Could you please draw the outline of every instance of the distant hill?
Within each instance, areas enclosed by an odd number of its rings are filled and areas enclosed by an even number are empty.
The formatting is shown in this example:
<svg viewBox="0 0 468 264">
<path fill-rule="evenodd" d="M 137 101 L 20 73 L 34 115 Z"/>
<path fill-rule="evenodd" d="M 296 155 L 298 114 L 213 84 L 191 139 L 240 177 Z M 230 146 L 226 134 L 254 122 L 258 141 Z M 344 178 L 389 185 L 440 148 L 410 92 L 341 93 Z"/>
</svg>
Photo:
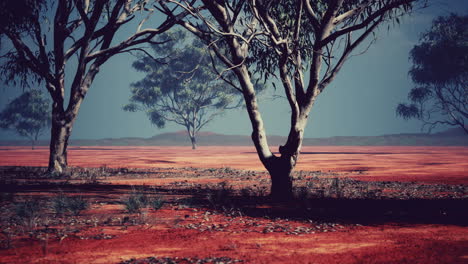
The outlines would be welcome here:
<svg viewBox="0 0 468 264">
<path fill-rule="evenodd" d="M 462 129 L 454 128 L 442 132 L 431 134 L 397 134 L 377 136 L 342 136 L 323 138 L 308 138 L 304 139 L 303 146 L 331 146 L 335 145 L 352 146 L 468 146 L 468 137 Z M 176 132 L 159 134 L 149 138 L 137 138 L 133 137 L 123 138 L 112 138 L 93 140 L 70 140 L 70 145 L 77 146 L 191 146 L 190 141 L 185 130 Z M 249 136 L 241 135 L 227 135 L 210 132 L 200 132 L 197 139 L 198 145 L 203 146 L 225 145 L 228 146 L 249 146 L 253 144 Z M 268 136 L 269 145 L 281 145 L 286 141 L 286 137 L 280 136 Z M 27 146 L 30 142 L 18 140 L 19 141 L 0 141 L 0 146 Z M 37 145 L 48 145 L 48 141 L 39 141 Z"/>
</svg>

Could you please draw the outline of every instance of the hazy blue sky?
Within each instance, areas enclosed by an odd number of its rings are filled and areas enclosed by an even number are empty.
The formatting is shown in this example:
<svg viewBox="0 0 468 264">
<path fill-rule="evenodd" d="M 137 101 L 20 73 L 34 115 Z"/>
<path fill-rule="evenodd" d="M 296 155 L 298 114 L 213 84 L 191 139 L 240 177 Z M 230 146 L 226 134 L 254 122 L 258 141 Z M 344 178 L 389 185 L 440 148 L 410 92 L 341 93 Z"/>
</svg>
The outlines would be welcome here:
<svg viewBox="0 0 468 264">
<path fill-rule="evenodd" d="M 412 84 L 407 73 L 410 66 L 408 55 L 409 51 L 417 42 L 421 33 L 429 28 L 433 18 L 453 12 L 465 15 L 468 11 L 468 1 L 464 0 L 431 1 L 432 7 L 416 12 L 410 17 L 405 17 L 400 24 L 388 30 L 385 25 L 377 32 L 378 40 L 365 54 L 351 58 L 333 83 L 320 95 L 311 113 L 308 126 L 305 133 L 305 137 L 360 136 L 420 132 L 420 123 L 416 121 L 406 121 L 395 116 L 395 108 L 399 102 L 405 101 Z M 144 113 L 130 113 L 122 111 L 122 105 L 126 104 L 130 95 L 129 84 L 143 77 L 133 69 L 130 64 L 136 59 L 130 55 L 118 55 L 106 63 L 96 78 L 83 103 L 72 133 L 72 138 L 89 139 L 127 137 L 149 137 L 161 133 L 182 130 L 180 126 L 169 124 L 164 130 L 152 126 Z M 280 99 L 270 101 L 268 94 L 261 98 L 261 107 L 268 135 L 288 135 L 289 112 L 286 100 Z M 251 133 L 250 123 L 245 109 L 231 110 L 207 126 L 202 130 L 228 134 L 242 134 L 246 135 Z M 6 103 L 21 92 L 21 88 L 6 87 L 2 84 L 0 91 L 0 109 L 3 109 Z M 17 137 L 12 133 L 0 130 L 0 139 L 12 139 Z"/>
</svg>

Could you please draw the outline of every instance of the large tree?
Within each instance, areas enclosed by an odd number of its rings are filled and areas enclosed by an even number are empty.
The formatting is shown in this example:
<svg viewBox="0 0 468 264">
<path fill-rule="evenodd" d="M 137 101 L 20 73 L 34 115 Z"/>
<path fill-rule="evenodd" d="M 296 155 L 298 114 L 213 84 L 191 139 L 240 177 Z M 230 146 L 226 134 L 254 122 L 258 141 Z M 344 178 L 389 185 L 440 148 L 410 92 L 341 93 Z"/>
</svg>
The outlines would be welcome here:
<svg viewBox="0 0 468 264">
<path fill-rule="evenodd" d="M 452 14 L 445 17 L 439 17 L 434 20 L 430 29 L 421 36 L 419 44 L 414 46 L 410 53 L 410 58 L 413 64 L 410 70 L 409 74 L 416 85 L 408 94 L 409 103 L 398 104 L 397 114 L 406 119 L 413 118 L 421 120 L 424 126 L 428 126 L 429 131 L 438 124 L 442 124 L 461 127 L 468 135 L 468 19 L 467 15 L 461 16 Z"/>
<path fill-rule="evenodd" d="M 135 69 L 146 74 L 143 79 L 132 84 L 130 103 L 124 106 L 125 111 L 145 111 L 152 123 L 161 129 L 168 122 L 172 122 L 185 127 L 192 144 L 192 148 L 197 149 L 196 137 L 199 130 L 226 110 L 240 105 L 239 95 L 235 89 L 229 89 L 224 81 L 218 78 L 211 65 L 211 58 L 204 46 L 199 40 L 193 38 L 186 38 L 186 34 L 180 30 L 164 34 L 158 37 L 156 41 L 164 43 L 163 45 L 152 45 L 154 56 L 143 56 L 132 64 Z"/>
<path fill-rule="evenodd" d="M 34 149 L 35 143 L 46 128 L 50 126 L 50 102 L 45 98 L 40 90 L 31 90 L 24 93 L 9 102 L 5 108 L 0 114 L 0 128 L 12 130 L 21 136 L 29 138 L 33 151 Z"/>
<path fill-rule="evenodd" d="M 55 1 L 41 0 L 2 0 L 0 4 L 0 36 L 5 40 L 1 47 L 7 51 L 2 55 L 1 78 L 7 83 L 14 83 L 18 81 L 23 85 L 35 81 L 44 83 L 52 100 L 52 117 L 49 164 L 49 172 L 61 172 L 67 165 L 67 146 L 74 122 L 84 99 L 102 65 L 116 54 L 138 50 L 141 44 L 150 42 L 153 37 L 168 30 L 183 14 L 175 15 L 168 18 L 160 15 L 158 27 L 145 28 L 144 24 L 154 12 L 154 7 L 163 1 L 137 0 L 59 0 Z M 66 75 L 72 76 L 66 81 Z"/>
<path fill-rule="evenodd" d="M 379 25 L 390 23 L 412 10 L 414 0 L 336 0 L 322 1 L 300 0 L 237 0 L 233 1 L 221 0 L 202 0 L 200 4 L 191 4 L 186 1 L 171 0 L 172 5 L 179 5 L 191 13 L 191 17 L 180 22 L 181 25 L 204 41 L 223 64 L 219 66 L 231 71 L 238 79 L 252 127 L 252 139 L 260 159 L 271 176 L 271 194 L 274 198 L 286 199 L 292 196 L 292 182 L 291 173 L 295 166 L 299 155 L 309 114 L 317 98 L 335 78 L 348 58 L 363 44 L 362 51 L 373 42 L 371 37 Z M 252 80 L 252 74 L 255 70 L 268 79 L 272 76 L 278 76 L 283 88 L 291 113 L 289 123 L 289 133 L 286 143 L 279 147 L 279 155 L 273 154 L 268 143 L 263 120 Z M 171 15 L 170 6 L 163 6 L 163 11 Z"/>
</svg>

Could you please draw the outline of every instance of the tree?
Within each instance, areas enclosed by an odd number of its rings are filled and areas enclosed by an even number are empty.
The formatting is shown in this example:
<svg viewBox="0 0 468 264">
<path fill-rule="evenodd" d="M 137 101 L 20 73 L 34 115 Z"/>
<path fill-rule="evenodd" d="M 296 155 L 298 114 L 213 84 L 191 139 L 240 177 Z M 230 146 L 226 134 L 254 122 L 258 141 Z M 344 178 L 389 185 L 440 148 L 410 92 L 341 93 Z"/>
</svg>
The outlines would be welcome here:
<svg viewBox="0 0 468 264">
<path fill-rule="evenodd" d="M 236 107 L 237 90 L 227 88 L 224 82 L 218 78 L 210 65 L 212 60 L 200 41 L 192 39 L 186 39 L 185 33 L 180 31 L 163 34 L 156 40 L 165 44 L 152 46 L 156 59 L 152 56 L 144 56 L 133 63 L 133 67 L 138 71 L 146 73 L 145 77 L 141 80 L 132 84 L 130 103 L 123 107 L 125 111 L 144 111 L 154 125 L 160 128 L 164 127 L 167 122 L 172 122 L 185 127 L 192 144 L 192 149 L 196 149 L 196 136 L 200 129 L 228 109 Z"/>
<path fill-rule="evenodd" d="M 419 44 L 414 46 L 409 54 L 413 65 L 408 73 L 416 85 L 408 94 L 409 103 L 400 103 L 396 110 L 398 115 L 406 119 L 415 118 L 423 121 L 423 128 L 429 125 L 429 131 L 437 125 L 442 124 L 461 127 L 468 135 L 468 16 L 451 15 L 444 17 L 439 17 L 434 20 L 430 29 L 421 36 Z"/>
<path fill-rule="evenodd" d="M 162 0 L 149 5 L 150 0 L 64 0 L 51 1 L 41 0 L 3 0 L 0 4 L 0 36 L 9 43 L 2 43 L 2 47 L 11 46 L 2 56 L 3 62 L 0 68 L 1 78 L 8 84 L 28 85 L 32 82 L 44 83 L 52 100 L 51 138 L 50 143 L 49 172 L 61 172 L 67 165 L 67 148 L 73 125 L 85 97 L 102 65 L 116 54 L 141 50 L 139 44 L 150 43 L 153 37 L 166 31 L 184 14 L 178 14 L 163 20 L 156 28 L 143 28 L 144 24 L 156 10 L 154 9 Z M 66 75 L 71 75 L 70 81 L 65 81 Z M 64 94 L 70 94 L 68 103 Z"/>
<path fill-rule="evenodd" d="M 330 83 L 334 80 L 346 61 L 361 44 L 371 45 L 373 41 L 368 39 L 379 25 L 390 22 L 398 22 L 399 17 L 412 11 L 414 0 L 352 0 L 348 1 L 340 0 L 321 1 L 299 0 L 238 0 L 234 1 L 220 0 L 202 0 L 200 4 L 191 4 L 184 1 L 170 0 L 172 4 L 181 6 L 192 15 L 178 23 L 203 40 L 220 61 L 224 70 L 230 70 L 239 82 L 252 127 L 252 139 L 257 151 L 259 158 L 271 176 L 271 195 L 276 199 L 287 199 L 292 197 L 292 182 L 291 173 L 295 166 L 299 155 L 309 114 L 317 98 Z M 288 138 L 284 145 L 279 147 L 279 155 L 275 155 L 270 149 L 252 78 L 254 72 L 259 72 L 267 79 L 278 76 L 291 110 Z M 171 16 L 170 7 L 163 5 L 162 11 Z"/>
<path fill-rule="evenodd" d="M 30 139 L 32 148 L 34 150 L 35 143 L 40 135 L 43 133 L 46 128 L 50 126 L 50 104 L 48 100 L 44 98 L 42 93 L 38 90 L 32 90 L 26 92 L 9 102 L 5 109 L 0 114 L 0 128 L 14 130 L 19 135 Z"/>
</svg>

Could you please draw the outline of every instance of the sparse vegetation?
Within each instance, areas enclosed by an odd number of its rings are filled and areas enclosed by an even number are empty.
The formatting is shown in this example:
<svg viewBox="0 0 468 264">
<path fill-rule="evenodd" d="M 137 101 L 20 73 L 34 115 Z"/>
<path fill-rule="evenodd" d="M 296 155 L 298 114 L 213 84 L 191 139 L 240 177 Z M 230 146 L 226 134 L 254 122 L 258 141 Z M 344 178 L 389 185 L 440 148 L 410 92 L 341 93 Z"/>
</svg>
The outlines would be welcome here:
<svg viewBox="0 0 468 264">
<path fill-rule="evenodd" d="M 133 190 L 131 194 L 126 198 L 124 198 L 123 203 L 125 207 L 125 210 L 129 213 L 140 213 L 143 208 L 147 205 L 147 198 L 143 193 Z"/>
<path fill-rule="evenodd" d="M 154 195 L 150 196 L 145 193 L 144 190 L 138 190 L 133 188 L 129 196 L 123 199 L 123 203 L 125 208 L 125 211 L 129 213 L 142 213 L 142 209 L 149 207 L 155 210 L 159 210 L 165 203 L 164 199 L 160 196 Z"/>
<path fill-rule="evenodd" d="M 75 196 L 73 197 L 69 196 L 65 196 L 63 192 L 60 192 L 57 196 L 53 197 L 51 201 L 52 205 L 52 208 L 56 215 L 60 216 L 61 215 L 65 214 L 67 212 L 75 216 L 80 215 L 81 211 L 85 210 L 89 207 L 89 203 L 84 199 L 80 196 Z"/>
<path fill-rule="evenodd" d="M 18 194 L 13 188 L 11 201 L 3 201 L 0 205 L 0 247 L 17 249 L 19 239 L 31 239 L 36 244 L 41 256 L 54 254 L 50 249 L 54 243 L 61 243 L 68 238 L 76 238 L 82 240 L 106 240 L 138 230 L 158 230 L 162 225 L 175 227 L 174 232 L 189 232 L 185 234 L 220 232 L 227 234 L 244 232 L 261 236 L 271 234 L 278 236 L 311 236 L 316 233 L 328 233 L 353 230 L 357 225 L 392 222 L 421 221 L 447 222 L 457 226 L 465 214 L 461 209 L 466 201 L 467 186 L 461 185 L 446 185 L 393 182 L 364 182 L 345 177 L 343 172 L 304 171 L 293 174 L 296 183 L 294 200 L 287 204 L 274 202 L 266 195 L 269 181 L 267 173 L 224 168 L 216 169 L 183 168 L 171 169 L 101 169 L 117 180 L 140 180 L 173 178 L 175 181 L 166 181 L 161 185 L 151 187 L 140 185 L 122 190 L 130 191 L 124 199 L 115 196 L 115 192 L 100 192 L 104 190 L 122 191 L 111 184 L 97 183 L 93 185 L 85 184 L 79 179 L 46 179 L 38 168 L 18 168 L 6 170 L 0 169 L 0 178 L 11 178 L 10 172 L 18 176 L 8 184 L 29 185 L 27 193 L 36 188 L 40 190 L 34 198 Z M 227 241 L 214 248 L 218 253 L 242 250 L 244 246 L 236 241 Z M 88 205 L 92 196 L 94 214 L 79 214 Z M 160 257 L 151 259 L 128 260 L 134 263 L 141 261 L 165 261 Z M 180 258 L 172 258 L 170 263 L 192 263 Z M 86 200 L 77 194 L 75 188 L 82 188 L 80 192 L 86 192 Z M 86 169 L 76 168 L 76 175 L 87 174 Z M 44 185 L 54 189 L 43 196 Z M 164 205 L 165 209 L 155 217 L 154 212 Z M 195 264 L 210 259 L 202 255 Z M 165 237 L 174 230 L 162 231 Z M 125 210 L 114 210 L 116 204 Z M 110 233 L 105 230 L 112 230 L 121 234 Z M 251 180 L 256 184 L 245 184 Z M 57 182 L 61 189 L 57 192 Z M 99 194 L 92 193 L 97 189 Z"/>
<path fill-rule="evenodd" d="M 163 198 L 161 197 L 152 197 L 154 198 L 150 198 L 148 202 L 149 205 L 152 209 L 157 210 L 161 209 L 165 202 Z"/>
<path fill-rule="evenodd" d="M 41 209 L 39 204 L 40 203 L 35 200 L 27 200 L 23 202 L 19 202 L 15 203 L 15 211 L 17 216 L 22 219 L 29 219 L 34 218 L 39 216 L 40 210 Z"/>
<path fill-rule="evenodd" d="M 245 261 L 233 259 L 229 257 L 219 257 L 197 258 L 167 257 L 149 257 L 144 259 L 132 259 L 121 262 L 120 264 L 176 264 L 180 263 L 195 264 L 202 264 L 206 263 L 217 264 L 225 264 L 240 263 Z"/>
</svg>

